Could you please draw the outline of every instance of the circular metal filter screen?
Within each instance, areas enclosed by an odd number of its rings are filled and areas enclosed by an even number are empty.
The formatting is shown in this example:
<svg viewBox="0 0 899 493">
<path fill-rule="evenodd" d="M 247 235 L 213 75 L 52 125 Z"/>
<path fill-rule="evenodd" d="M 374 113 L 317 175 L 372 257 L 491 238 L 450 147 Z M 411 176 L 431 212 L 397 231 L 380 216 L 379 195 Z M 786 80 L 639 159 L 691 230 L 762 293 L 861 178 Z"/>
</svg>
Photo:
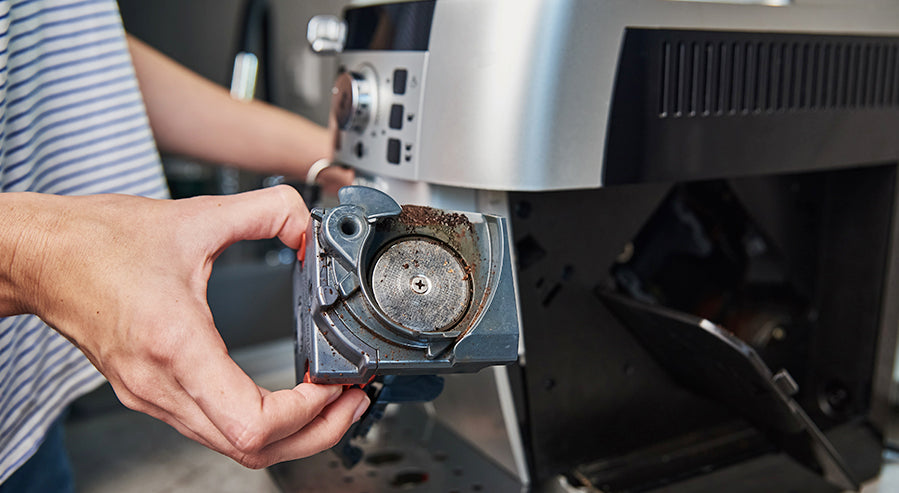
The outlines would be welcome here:
<svg viewBox="0 0 899 493">
<path fill-rule="evenodd" d="M 405 327 L 422 331 L 440 331 L 449 328 L 461 318 L 467 310 L 471 296 L 471 280 L 463 264 L 451 250 L 438 242 L 417 238 L 397 242 L 388 247 L 376 260 L 372 272 L 372 291 L 376 302 L 384 313 L 393 321 Z"/>
</svg>

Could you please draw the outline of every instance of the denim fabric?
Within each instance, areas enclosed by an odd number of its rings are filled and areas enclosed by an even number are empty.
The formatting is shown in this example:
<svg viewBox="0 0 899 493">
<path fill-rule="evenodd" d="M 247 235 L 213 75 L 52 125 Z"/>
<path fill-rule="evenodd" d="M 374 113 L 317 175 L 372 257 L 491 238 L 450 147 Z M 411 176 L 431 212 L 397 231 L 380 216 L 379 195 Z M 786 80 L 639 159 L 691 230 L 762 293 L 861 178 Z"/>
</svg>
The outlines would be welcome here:
<svg viewBox="0 0 899 493">
<path fill-rule="evenodd" d="M 74 493 L 74 481 L 71 467 L 64 442 L 63 418 L 59 418 L 50 428 L 43 442 L 33 456 L 29 459 L 0 486 L 0 493 Z"/>
</svg>

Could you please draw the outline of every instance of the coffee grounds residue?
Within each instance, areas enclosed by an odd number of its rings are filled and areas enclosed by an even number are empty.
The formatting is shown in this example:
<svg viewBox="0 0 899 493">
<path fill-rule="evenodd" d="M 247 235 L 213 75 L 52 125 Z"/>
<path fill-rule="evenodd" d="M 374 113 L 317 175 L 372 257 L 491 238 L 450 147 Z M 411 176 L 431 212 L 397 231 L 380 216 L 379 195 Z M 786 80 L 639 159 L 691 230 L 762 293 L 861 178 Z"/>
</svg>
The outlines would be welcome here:
<svg viewBox="0 0 899 493">
<path fill-rule="evenodd" d="M 403 205 L 401 214 L 398 219 L 402 223 L 412 227 L 435 225 L 441 225 L 450 228 L 455 228 L 461 226 L 471 227 L 470 221 L 465 215 L 457 213 L 447 213 L 438 209 L 427 207 L 411 205 Z"/>
</svg>

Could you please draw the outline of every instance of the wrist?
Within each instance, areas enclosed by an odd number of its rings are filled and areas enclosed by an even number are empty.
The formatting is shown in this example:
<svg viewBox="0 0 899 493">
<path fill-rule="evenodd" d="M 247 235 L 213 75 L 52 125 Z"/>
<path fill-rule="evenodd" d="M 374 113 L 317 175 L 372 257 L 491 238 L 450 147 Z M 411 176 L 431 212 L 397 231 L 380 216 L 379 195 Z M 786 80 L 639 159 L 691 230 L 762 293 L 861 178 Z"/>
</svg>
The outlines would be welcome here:
<svg viewBox="0 0 899 493">
<path fill-rule="evenodd" d="M 21 192 L 0 194 L 0 203 L 3 211 L 0 215 L 0 251 L 3 255 L 4 261 L 0 269 L 0 315 L 4 316 L 28 313 L 40 314 L 39 309 L 44 275 L 53 269 L 47 262 L 55 257 L 50 252 L 53 237 L 59 231 L 64 209 L 59 207 L 60 197 L 42 194 Z"/>
</svg>

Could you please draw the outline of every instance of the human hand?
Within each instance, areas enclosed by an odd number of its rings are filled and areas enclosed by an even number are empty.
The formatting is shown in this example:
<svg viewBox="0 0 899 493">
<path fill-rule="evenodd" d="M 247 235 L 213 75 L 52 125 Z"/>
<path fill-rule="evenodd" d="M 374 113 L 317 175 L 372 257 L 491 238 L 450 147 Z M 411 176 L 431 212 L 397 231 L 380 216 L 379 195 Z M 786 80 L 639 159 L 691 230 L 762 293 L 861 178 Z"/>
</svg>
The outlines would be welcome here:
<svg viewBox="0 0 899 493">
<path fill-rule="evenodd" d="M 341 387 L 304 384 L 274 393 L 257 386 L 230 358 L 206 303 L 206 287 L 214 259 L 229 245 L 239 240 L 278 237 L 287 245 L 296 249 L 308 223 L 308 211 L 297 193 L 291 187 L 282 186 L 232 196 L 198 197 L 171 202 L 121 195 L 66 197 L 16 193 L 15 218 L 32 226 L 18 238 L 8 269 L 17 294 L 17 312 L 35 313 L 78 346 L 111 383 L 119 399 L 129 408 L 160 418 L 186 436 L 251 468 L 261 468 L 278 462 L 308 456 L 334 445 L 368 405 L 368 398 L 358 389 L 343 391 Z"/>
</svg>

